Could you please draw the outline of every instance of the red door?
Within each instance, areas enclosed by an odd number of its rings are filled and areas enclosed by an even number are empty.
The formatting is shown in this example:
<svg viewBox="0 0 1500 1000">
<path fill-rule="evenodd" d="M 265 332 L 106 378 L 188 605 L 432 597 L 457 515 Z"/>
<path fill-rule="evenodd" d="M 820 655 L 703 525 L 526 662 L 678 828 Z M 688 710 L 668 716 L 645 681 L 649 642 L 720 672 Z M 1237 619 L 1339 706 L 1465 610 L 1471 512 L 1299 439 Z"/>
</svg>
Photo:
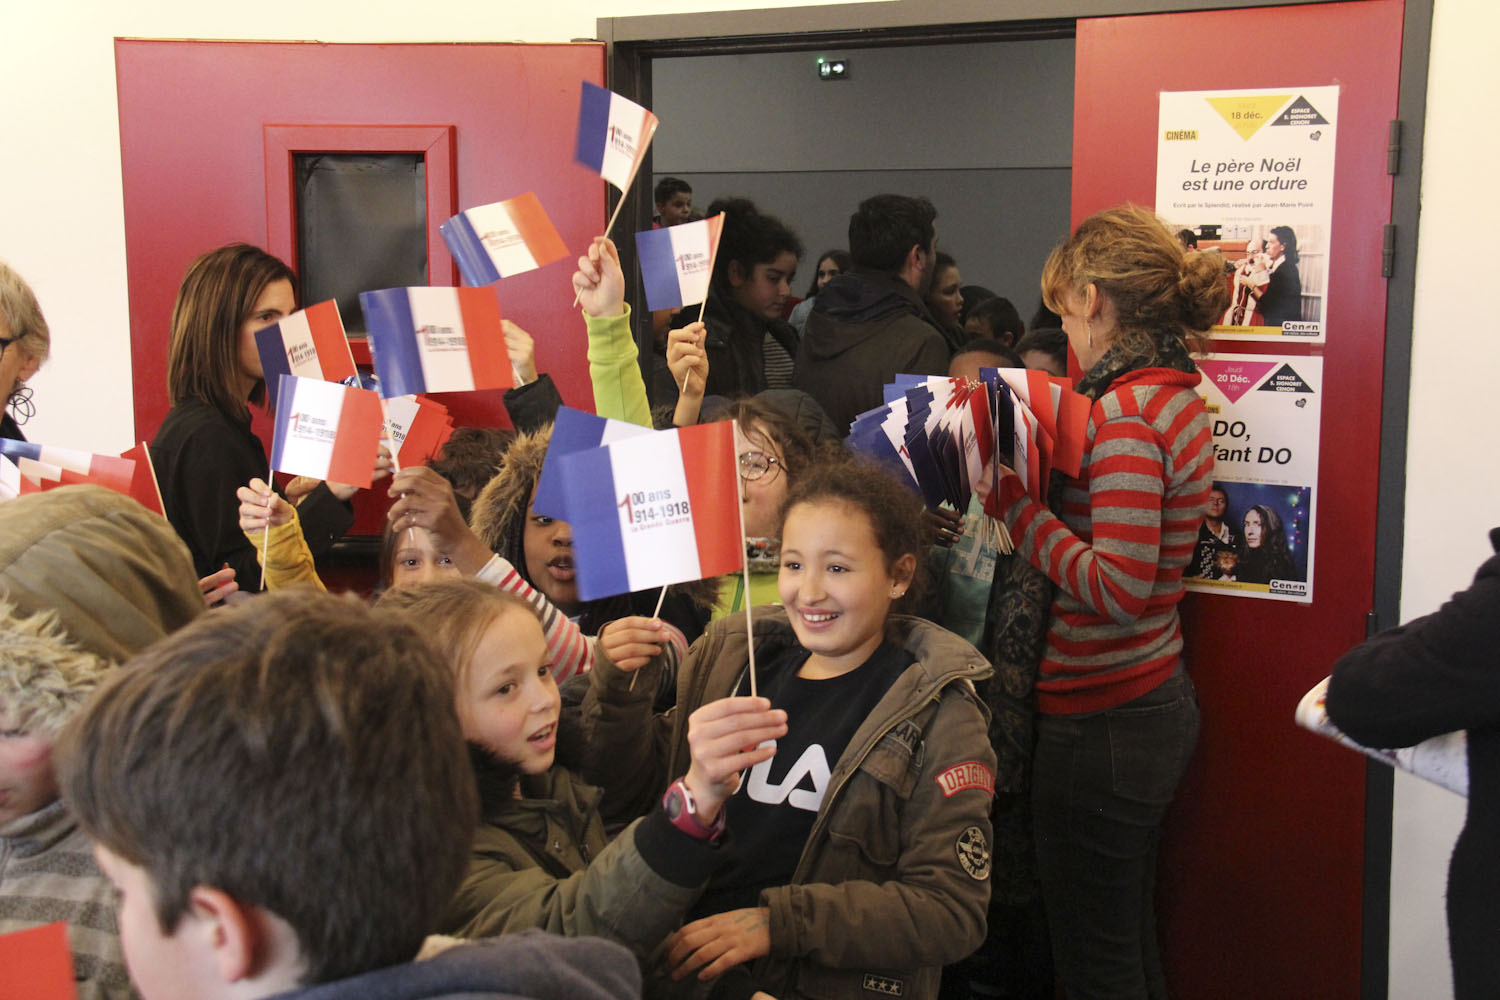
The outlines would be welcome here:
<svg viewBox="0 0 1500 1000">
<path fill-rule="evenodd" d="M 1388 121 L 1396 117 L 1403 6 L 1399 0 L 1085 20 L 1077 24 L 1073 220 L 1126 200 L 1148 205 L 1154 201 L 1158 94 L 1163 91 L 1340 85 L 1325 347 L 1222 343 L 1216 350 L 1322 354 L 1324 371 L 1314 602 L 1307 605 L 1189 593 L 1183 607 L 1190 667 L 1202 701 L 1203 727 L 1198 753 L 1168 824 L 1161 860 L 1161 929 L 1170 987 L 1182 998 L 1351 997 L 1359 995 L 1364 767 L 1361 757 L 1296 728 L 1292 714 L 1300 696 L 1325 675 L 1338 655 L 1362 639 L 1373 598 L 1375 520 L 1386 298 L 1381 269 L 1382 225 L 1390 221 L 1392 184 L 1385 172 Z"/>
<path fill-rule="evenodd" d="M 150 439 L 167 412 L 166 365 L 169 318 L 177 286 L 193 258 L 221 244 L 240 239 L 285 255 L 294 247 L 288 178 L 274 163 L 307 137 L 343 151 L 369 136 L 369 153 L 427 149 L 428 215 L 442 221 L 453 211 L 534 191 L 570 249 L 580 252 L 604 224 L 603 181 L 573 160 L 580 80 L 603 84 L 602 44 L 432 44 L 394 45 L 116 40 L 136 438 Z M 503 314 L 535 335 L 538 370 L 551 373 L 566 403 L 592 410 L 583 325 L 571 302 L 571 264 L 561 262 L 504 281 L 499 288 Z M 498 392 L 441 396 L 460 424 L 508 425 Z M 447 250 L 432 229 L 429 234 L 429 284 L 456 284 Z M 360 527 L 378 532 L 380 519 L 362 516 Z M 256 432 L 268 438 L 270 421 L 257 417 Z"/>
</svg>

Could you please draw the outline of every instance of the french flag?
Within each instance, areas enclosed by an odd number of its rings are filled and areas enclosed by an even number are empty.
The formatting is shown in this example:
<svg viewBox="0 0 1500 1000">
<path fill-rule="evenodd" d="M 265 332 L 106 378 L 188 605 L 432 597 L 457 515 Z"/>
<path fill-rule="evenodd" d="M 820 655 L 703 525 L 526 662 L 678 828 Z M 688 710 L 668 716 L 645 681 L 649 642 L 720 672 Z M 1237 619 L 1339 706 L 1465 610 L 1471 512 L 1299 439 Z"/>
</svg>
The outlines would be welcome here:
<svg viewBox="0 0 1500 1000">
<path fill-rule="evenodd" d="M 531 507 L 538 514 L 565 521 L 566 488 L 560 480 L 559 463 L 563 456 L 633 437 L 652 433 L 651 428 L 608 418 L 563 406 L 559 407 Z"/>
<path fill-rule="evenodd" d="M 515 198 L 469 209 L 456 215 L 441 225 L 440 229 L 466 284 L 478 287 L 544 266 L 567 256 L 567 248 L 533 192 Z"/>
<path fill-rule="evenodd" d="M 453 431 L 452 423 L 446 407 L 420 396 L 413 395 L 387 400 L 384 437 L 392 441 L 397 450 L 397 465 L 401 468 L 425 464 L 432 456 L 436 455 Z"/>
<path fill-rule="evenodd" d="M 284 374 L 340 382 L 357 374 L 356 368 L 336 301 L 328 300 L 293 313 L 278 322 L 256 332 L 255 339 L 267 388 L 269 409 L 276 406 L 279 377 Z"/>
<path fill-rule="evenodd" d="M 136 463 L 127 458 L 92 454 L 82 451 L 7 439 L 0 439 L 0 454 L 9 458 L 23 471 L 31 470 L 33 482 L 44 486 L 92 483 L 129 495 Z"/>
<path fill-rule="evenodd" d="M 703 302 L 707 296 L 715 257 L 723 225 L 723 216 L 719 214 L 700 221 L 636 233 L 636 242 L 648 307 L 652 310 L 675 309 Z"/>
<path fill-rule="evenodd" d="M 281 375 L 271 458 L 273 470 L 368 488 L 372 482 L 372 475 L 381 437 L 383 422 L 380 398 L 371 391 L 313 379 Z"/>
<path fill-rule="evenodd" d="M 623 192 L 628 188 L 658 126 L 658 118 L 647 109 L 606 89 L 583 81 L 575 157 L 576 161 L 597 171 L 601 177 Z"/>
<path fill-rule="evenodd" d="M 566 491 L 566 519 L 572 527 L 580 599 L 587 600 L 722 575 L 742 568 L 745 550 L 739 519 L 740 494 L 732 422 L 721 422 L 641 435 L 561 457 L 559 472 Z"/>
<path fill-rule="evenodd" d="M 421 393 L 507 388 L 513 384 L 512 367 L 505 346 L 498 298 L 493 287 L 407 287 L 360 293 L 381 394 L 385 399 Z"/>
</svg>

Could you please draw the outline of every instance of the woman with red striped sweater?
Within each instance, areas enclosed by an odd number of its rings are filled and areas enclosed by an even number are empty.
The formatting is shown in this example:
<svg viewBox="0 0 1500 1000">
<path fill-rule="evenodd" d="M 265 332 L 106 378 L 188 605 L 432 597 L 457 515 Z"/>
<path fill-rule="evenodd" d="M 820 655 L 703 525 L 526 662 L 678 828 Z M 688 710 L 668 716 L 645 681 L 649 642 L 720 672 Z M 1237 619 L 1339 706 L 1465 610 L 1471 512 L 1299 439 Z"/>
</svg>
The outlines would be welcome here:
<svg viewBox="0 0 1500 1000">
<path fill-rule="evenodd" d="M 1042 280 L 1044 302 L 1061 315 L 1070 345 L 1086 375 L 1077 387 L 1093 400 L 1081 475 L 1053 490 L 1053 510 L 1030 499 L 1009 469 L 998 484 L 1007 526 L 1018 550 L 1058 586 L 1036 691 L 1038 714 L 1032 801 L 1038 861 L 1056 964 L 1070 999 L 1165 997 L 1153 910 L 1156 849 L 1162 821 L 1196 743 L 1199 721 L 1196 696 L 1184 668 L 1178 604 L 1212 481 L 1213 457 L 1209 418 L 1196 389 L 1200 376 L 1189 354 L 1188 340 L 1201 338 L 1227 307 L 1221 262 L 1216 256 L 1185 250 L 1150 211 L 1128 205 L 1091 216 L 1047 261 Z"/>
</svg>

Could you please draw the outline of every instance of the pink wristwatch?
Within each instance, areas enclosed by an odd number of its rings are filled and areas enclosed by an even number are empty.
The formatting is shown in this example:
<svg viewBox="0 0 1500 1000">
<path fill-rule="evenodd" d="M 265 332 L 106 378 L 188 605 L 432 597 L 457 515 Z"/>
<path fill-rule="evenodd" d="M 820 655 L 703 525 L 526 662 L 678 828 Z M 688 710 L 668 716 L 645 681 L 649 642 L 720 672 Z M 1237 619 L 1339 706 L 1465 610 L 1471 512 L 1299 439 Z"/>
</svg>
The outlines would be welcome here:
<svg viewBox="0 0 1500 1000">
<path fill-rule="evenodd" d="M 673 826 L 693 838 L 714 842 L 722 836 L 726 827 L 726 809 L 721 808 L 714 822 L 706 826 L 697 819 L 695 800 L 681 778 L 668 787 L 662 801 L 664 812 Z"/>
</svg>

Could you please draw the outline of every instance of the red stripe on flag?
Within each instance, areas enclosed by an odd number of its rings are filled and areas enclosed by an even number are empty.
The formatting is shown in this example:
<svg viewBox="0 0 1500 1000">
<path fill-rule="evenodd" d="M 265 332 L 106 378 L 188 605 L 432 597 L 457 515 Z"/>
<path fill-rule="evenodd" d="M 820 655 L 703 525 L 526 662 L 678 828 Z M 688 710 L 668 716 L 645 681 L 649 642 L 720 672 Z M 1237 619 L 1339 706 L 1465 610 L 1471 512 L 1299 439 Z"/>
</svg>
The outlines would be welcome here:
<svg viewBox="0 0 1500 1000">
<path fill-rule="evenodd" d="M 475 389 L 511 388 L 513 382 L 512 371 L 501 327 L 501 316 L 497 293 L 492 286 L 475 288 L 465 287 L 456 289 L 463 321 L 474 385 Z"/>
<path fill-rule="evenodd" d="M 372 475 L 383 427 L 383 418 L 378 395 L 372 391 L 345 387 L 327 478 L 331 481 L 368 488 L 372 485 Z"/>
<path fill-rule="evenodd" d="M 308 307 L 305 312 L 313 344 L 316 349 L 323 379 L 327 381 L 340 381 L 357 373 L 336 301 L 329 300 Z"/>
<path fill-rule="evenodd" d="M 417 409 L 401 446 L 398 463 L 403 467 L 421 465 L 437 453 L 441 439 L 446 440 L 444 432 L 448 427 L 445 413 L 432 406 L 419 396 Z"/>
<path fill-rule="evenodd" d="M 135 462 L 129 494 L 149 510 L 164 516 L 164 507 L 149 453 L 149 447 L 146 442 L 141 442 L 137 446 L 122 453 L 121 457 Z"/>
<path fill-rule="evenodd" d="M 529 192 L 506 202 L 506 209 L 521 238 L 539 267 L 546 265 L 568 256 L 568 249 L 554 226 L 546 214 L 534 192 Z"/>
<path fill-rule="evenodd" d="M 693 518 L 701 573 L 706 578 L 732 572 L 742 568 L 746 547 L 740 531 L 738 506 L 741 501 L 732 421 L 682 427 L 678 432 L 685 476 Z"/>
</svg>

